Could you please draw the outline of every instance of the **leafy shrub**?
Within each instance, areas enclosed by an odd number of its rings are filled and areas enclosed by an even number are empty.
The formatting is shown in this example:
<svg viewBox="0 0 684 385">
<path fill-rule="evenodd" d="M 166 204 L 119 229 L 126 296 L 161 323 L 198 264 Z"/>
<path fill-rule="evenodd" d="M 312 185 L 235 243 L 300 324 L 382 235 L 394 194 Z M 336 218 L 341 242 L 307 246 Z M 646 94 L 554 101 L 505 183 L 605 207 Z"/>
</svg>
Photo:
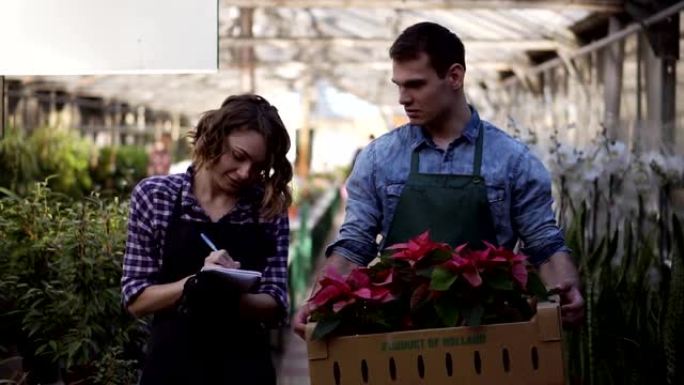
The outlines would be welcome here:
<svg viewBox="0 0 684 385">
<path fill-rule="evenodd" d="M 96 189 L 103 192 L 123 194 L 129 193 L 136 184 L 147 175 L 148 156 L 144 148 L 139 146 L 121 146 L 117 147 L 104 147 L 100 149 L 98 159 L 91 172 Z"/>
<path fill-rule="evenodd" d="M 140 180 L 147 176 L 148 156 L 143 146 L 102 147 L 98 150 L 86 139 L 79 138 L 76 133 L 45 127 L 34 132 L 28 137 L 18 130 L 9 129 L 5 137 L 0 140 L 0 187 L 4 187 L 20 195 L 25 195 L 35 183 L 48 179 L 48 185 L 52 191 L 59 192 L 75 197 L 87 195 L 93 190 L 108 194 L 127 195 Z"/>
<path fill-rule="evenodd" d="M 93 150 L 92 145 L 87 141 L 79 137 L 76 133 L 45 127 L 34 132 L 29 139 L 29 145 L 35 153 L 39 169 L 38 181 L 54 174 L 55 177 L 50 179 L 48 185 L 51 189 L 74 196 L 86 194 L 90 191 L 92 184 L 89 172 L 90 161 Z"/>
<path fill-rule="evenodd" d="M 118 384 L 128 380 L 121 373 L 135 373 L 133 366 L 134 360 L 146 338 L 141 321 L 134 320 L 122 310 L 119 285 L 126 230 L 127 204 L 115 200 L 104 200 L 95 196 L 76 201 L 53 192 L 41 183 L 25 197 L 18 197 L 5 190 L 6 197 L 0 200 L 0 249 L 3 253 L 0 263 L 0 345 L 16 345 L 26 355 L 63 366 L 66 377 L 88 379 L 87 383 Z"/>
<path fill-rule="evenodd" d="M 34 152 L 20 131 L 11 128 L 7 130 L 5 137 L 0 140 L 0 185 L 22 194 L 26 191 L 28 182 L 35 180 L 38 176 L 38 164 Z"/>
</svg>

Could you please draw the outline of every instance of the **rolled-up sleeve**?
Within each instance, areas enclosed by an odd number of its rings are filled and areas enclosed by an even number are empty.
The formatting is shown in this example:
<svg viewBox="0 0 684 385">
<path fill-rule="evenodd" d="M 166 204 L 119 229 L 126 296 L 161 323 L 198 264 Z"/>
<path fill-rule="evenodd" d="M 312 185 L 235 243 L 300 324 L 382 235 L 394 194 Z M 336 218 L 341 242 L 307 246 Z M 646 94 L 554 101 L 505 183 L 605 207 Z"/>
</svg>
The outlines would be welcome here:
<svg viewBox="0 0 684 385">
<path fill-rule="evenodd" d="M 274 220 L 275 229 L 274 233 L 276 245 L 276 254 L 267 258 L 267 265 L 262 276 L 260 284 L 257 289 L 257 293 L 263 293 L 271 295 L 276 301 L 280 309 L 281 318 L 278 320 L 282 323 L 287 319 L 288 299 L 287 297 L 288 289 L 287 263 L 289 242 L 289 220 L 287 214 L 282 214 Z"/>
<path fill-rule="evenodd" d="M 350 261 L 360 265 L 367 265 L 377 255 L 376 237 L 380 228 L 382 212 L 376 189 L 375 176 L 375 154 L 374 143 L 370 143 L 359 155 L 355 163 L 354 168 L 346 184 L 348 199 L 346 203 L 346 214 L 337 239 L 326 250 L 326 255 L 336 254 L 342 256 Z"/>
<path fill-rule="evenodd" d="M 125 308 L 147 287 L 155 283 L 154 278 L 161 268 L 161 257 L 153 235 L 153 221 L 154 217 L 152 197 L 144 191 L 144 182 L 141 182 L 132 192 L 125 250 L 121 283 L 122 287 L 122 301 Z"/>
<path fill-rule="evenodd" d="M 519 157 L 512 171 L 512 201 L 511 205 L 513 226 L 523 243 L 522 252 L 528 256 L 533 264 L 538 265 L 542 263 L 555 253 L 561 251 L 570 252 L 566 245 L 562 232 L 558 226 L 552 208 L 553 200 L 551 190 L 551 179 L 549 173 L 539 159 L 534 156 L 529 150 L 525 150 Z"/>
</svg>

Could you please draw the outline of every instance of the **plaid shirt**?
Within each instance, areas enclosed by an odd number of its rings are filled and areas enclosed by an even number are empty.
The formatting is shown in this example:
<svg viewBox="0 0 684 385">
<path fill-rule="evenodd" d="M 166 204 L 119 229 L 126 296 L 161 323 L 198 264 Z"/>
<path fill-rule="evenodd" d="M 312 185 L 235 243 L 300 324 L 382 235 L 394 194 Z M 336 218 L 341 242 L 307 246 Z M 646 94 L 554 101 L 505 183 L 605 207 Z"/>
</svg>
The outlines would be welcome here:
<svg viewBox="0 0 684 385">
<path fill-rule="evenodd" d="M 132 193 L 126 245 L 123 265 L 122 288 L 123 302 L 126 307 L 147 286 L 156 284 L 155 277 L 160 270 L 162 263 L 162 253 L 166 232 L 179 188 L 182 192 L 181 203 L 181 218 L 188 221 L 205 222 L 211 221 L 199 204 L 192 192 L 192 166 L 186 173 L 163 176 L 150 177 L 140 182 L 135 188 Z M 270 294 L 282 309 L 282 314 L 286 315 L 288 307 L 287 290 L 287 260 L 289 240 L 289 221 L 286 213 L 269 220 L 260 218 L 259 222 L 265 225 L 269 235 L 276 239 L 276 254 L 267 258 L 267 265 L 256 292 Z M 234 209 L 220 220 L 236 224 L 253 223 L 254 219 L 253 213 L 256 191 L 245 197 L 241 197 Z"/>
</svg>

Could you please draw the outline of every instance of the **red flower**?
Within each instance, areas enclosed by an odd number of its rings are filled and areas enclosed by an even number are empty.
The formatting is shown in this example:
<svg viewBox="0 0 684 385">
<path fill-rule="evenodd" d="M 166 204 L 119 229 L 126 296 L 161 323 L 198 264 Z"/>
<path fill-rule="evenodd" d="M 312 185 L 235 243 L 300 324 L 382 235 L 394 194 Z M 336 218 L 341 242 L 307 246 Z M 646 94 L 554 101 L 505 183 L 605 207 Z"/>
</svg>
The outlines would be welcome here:
<svg viewBox="0 0 684 385">
<path fill-rule="evenodd" d="M 528 273 L 526 265 L 527 257 L 522 254 L 516 254 L 511 250 L 501 247 L 496 248 L 490 245 L 493 249 L 492 252 L 500 259 L 502 259 L 509 263 L 511 268 L 511 273 L 516 282 L 524 289 L 527 284 Z"/>
<path fill-rule="evenodd" d="M 335 270 L 328 270 L 319 282 L 320 286 L 310 300 L 314 318 L 319 324 L 317 338 L 322 338 L 330 333 L 342 323 L 346 323 L 347 329 L 357 321 L 360 314 L 368 315 L 357 327 L 362 332 L 375 331 L 379 328 L 414 329 L 436 324 L 449 326 L 454 324 L 459 316 L 457 311 L 461 306 L 471 307 L 473 300 L 479 301 L 486 314 L 474 315 L 476 319 L 467 318 L 467 323 L 479 324 L 484 316 L 489 320 L 506 319 L 510 307 L 522 314 L 530 309 L 517 309 L 526 306 L 527 301 L 511 301 L 503 310 L 486 304 L 498 304 L 501 298 L 518 294 L 522 300 L 527 294 L 528 273 L 535 277 L 534 269 L 528 272 L 527 257 L 502 247 L 495 246 L 486 242 L 478 243 L 482 248 L 475 249 L 466 243 L 453 249 L 448 244 L 431 241 L 427 231 L 404 243 L 393 245 L 388 248 L 393 254 L 389 257 L 398 261 L 388 260 L 384 255 L 379 263 L 368 268 L 356 268 L 346 276 L 342 276 Z M 469 286 L 467 293 L 455 292 L 452 288 L 462 289 L 464 285 Z M 389 307 L 383 304 L 394 301 Z M 438 320 L 434 319 L 436 309 Z"/>
<path fill-rule="evenodd" d="M 394 297 L 388 287 L 384 287 L 392 280 L 391 274 L 386 277 L 385 281 L 377 283 L 372 282 L 369 274 L 371 269 L 365 268 L 356 268 L 351 272 L 347 278 L 347 283 L 351 286 L 354 291 L 353 294 L 358 298 L 384 303 L 392 300 Z"/>
<path fill-rule="evenodd" d="M 406 260 L 412 267 L 417 262 L 424 258 L 429 253 L 436 250 L 449 250 L 448 244 L 435 242 L 431 241 L 429 235 L 429 231 L 425 231 L 425 232 L 412 239 L 405 243 L 396 244 L 389 247 L 386 249 L 393 250 L 397 250 L 397 252 L 392 255 L 393 258 L 401 260 Z"/>
<path fill-rule="evenodd" d="M 365 268 L 359 268 L 352 270 L 346 278 L 343 277 L 335 270 L 330 267 L 320 281 L 320 287 L 311 298 L 312 311 L 332 303 L 332 308 L 335 313 L 354 303 L 359 299 L 383 303 L 393 300 L 395 297 L 389 288 L 372 283 L 369 274 L 369 269 Z"/>
<path fill-rule="evenodd" d="M 463 258 L 459 252 L 459 249 L 464 250 L 460 247 L 452 254 L 452 258 L 442 265 L 445 268 L 460 274 L 469 282 L 472 287 L 478 287 L 482 284 L 482 280 L 480 276 L 477 261 L 471 254 L 464 254 Z"/>
<path fill-rule="evenodd" d="M 468 248 L 467 252 L 471 258 L 475 259 L 480 271 L 492 268 L 503 265 L 507 264 L 507 259 L 497 253 L 497 248 L 488 242 L 484 241 L 486 247 L 481 250 L 473 250 Z M 457 249 L 459 249 L 466 245 L 463 245 Z"/>
<path fill-rule="evenodd" d="M 332 302 L 335 313 L 354 301 L 351 295 L 352 291 L 350 286 L 346 283 L 344 278 L 333 268 L 328 268 L 321 280 L 319 289 L 314 293 L 309 301 L 312 305 L 312 310 L 316 309 Z"/>
<path fill-rule="evenodd" d="M 382 270 L 376 272 L 375 280 L 372 285 L 381 286 L 385 286 L 389 285 L 393 282 L 394 278 L 394 272 L 395 274 L 394 268 L 390 267 L 390 268 Z"/>
</svg>

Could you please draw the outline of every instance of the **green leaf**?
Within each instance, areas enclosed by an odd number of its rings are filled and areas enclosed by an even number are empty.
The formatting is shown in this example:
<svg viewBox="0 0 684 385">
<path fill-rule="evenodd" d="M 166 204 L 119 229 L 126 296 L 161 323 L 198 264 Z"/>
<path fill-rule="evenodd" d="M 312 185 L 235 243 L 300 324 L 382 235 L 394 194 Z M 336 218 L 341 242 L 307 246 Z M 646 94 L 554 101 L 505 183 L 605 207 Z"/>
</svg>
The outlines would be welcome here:
<svg viewBox="0 0 684 385">
<path fill-rule="evenodd" d="M 538 274 L 534 271 L 528 271 L 527 291 L 538 298 L 539 300 L 544 301 L 548 301 L 548 293 L 545 285 Z"/>
<path fill-rule="evenodd" d="M 433 274 L 434 267 L 431 266 L 429 267 L 417 270 L 416 271 L 416 275 L 422 277 L 427 278 L 431 278 Z"/>
<path fill-rule="evenodd" d="M 0 187 L 0 193 L 1 193 L 13 199 L 19 199 L 19 196 L 15 194 L 15 193 L 8 189 L 3 187 Z"/>
<path fill-rule="evenodd" d="M 455 300 L 447 296 L 443 296 L 434 303 L 435 310 L 444 325 L 448 327 L 456 326 L 458 324 L 460 313 Z"/>
<path fill-rule="evenodd" d="M 441 267 L 437 267 L 433 270 L 430 285 L 430 289 L 437 291 L 447 291 L 457 279 L 458 275 L 454 272 L 448 269 Z"/>
<path fill-rule="evenodd" d="M 472 327 L 477 327 L 481 325 L 482 318 L 484 313 L 484 307 L 479 304 L 473 307 L 466 307 L 462 308 L 462 312 L 466 322 L 466 325 Z"/>
<path fill-rule="evenodd" d="M 494 271 L 486 277 L 483 281 L 490 287 L 497 290 L 502 290 L 506 291 L 513 290 L 514 288 L 512 277 L 506 272 L 500 271 Z"/>
<path fill-rule="evenodd" d="M 439 250 L 434 250 L 427 255 L 421 262 L 424 261 L 432 265 L 440 264 L 449 260 L 452 256 L 450 251 L 438 249 Z"/>
<path fill-rule="evenodd" d="M 340 325 L 341 321 L 340 319 L 327 319 L 318 321 L 311 337 L 316 340 L 320 340 L 323 339 L 332 332 Z"/>
<path fill-rule="evenodd" d="M 600 264 L 603 255 L 605 255 L 607 243 L 605 242 L 607 241 L 606 237 L 602 237 L 599 244 L 596 248 L 591 254 L 588 260 L 586 265 L 590 272 L 595 273 L 597 268 Z"/>
</svg>

